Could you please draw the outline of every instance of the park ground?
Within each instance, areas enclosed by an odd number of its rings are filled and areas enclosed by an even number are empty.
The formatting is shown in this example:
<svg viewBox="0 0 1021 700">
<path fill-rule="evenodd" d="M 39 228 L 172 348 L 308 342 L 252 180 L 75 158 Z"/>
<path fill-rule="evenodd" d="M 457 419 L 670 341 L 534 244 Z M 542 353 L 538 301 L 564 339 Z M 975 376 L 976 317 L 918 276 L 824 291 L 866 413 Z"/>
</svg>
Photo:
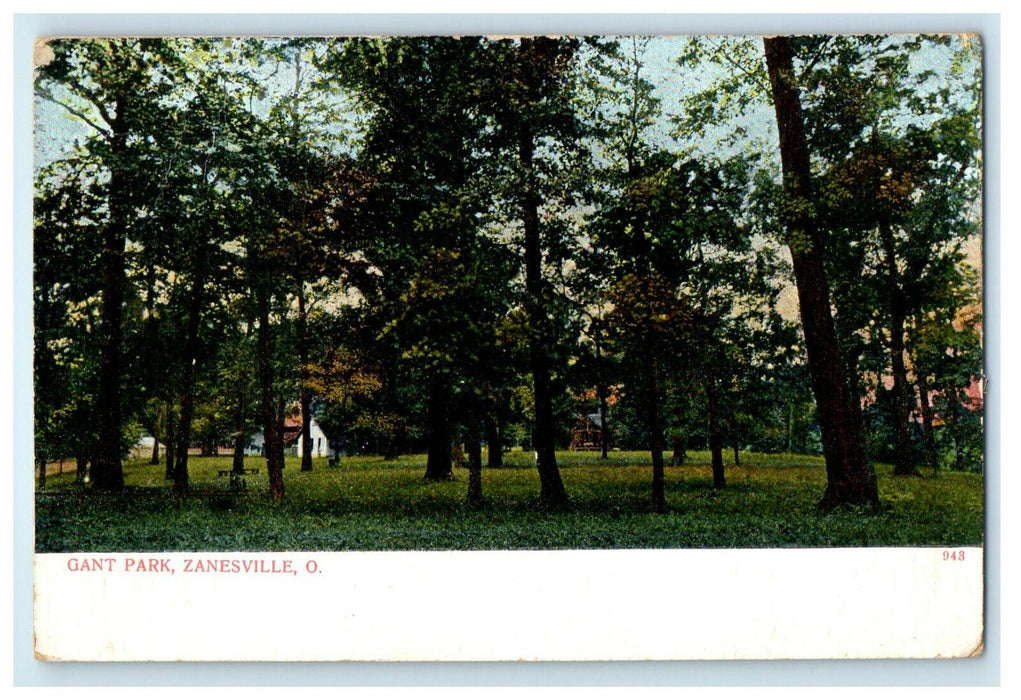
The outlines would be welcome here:
<svg viewBox="0 0 1021 700">
<path fill-rule="evenodd" d="M 983 543 L 983 483 L 981 474 L 925 471 L 918 477 L 894 477 L 890 465 L 876 464 L 881 504 L 873 513 L 848 508 L 824 513 L 815 508 L 827 481 L 821 456 L 742 453 L 740 466 L 727 464 L 725 489 L 713 489 L 708 453 L 690 452 L 684 465 L 666 467 L 667 509 L 659 513 L 651 507 L 651 466 L 648 452 L 613 452 L 605 462 L 595 453 L 562 452 L 557 455 L 570 500 L 566 508 L 553 512 L 539 506 L 539 484 L 530 453 L 509 452 L 505 468 L 483 469 L 484 506 L 472 509 L 467 503 L 467 470 L 456 468 L 452 481 L 424 482 L 425 455 L 414 455 L 388 462 L 379 457 L 344 457 L 334 466 L 317 459 L 311 472 L 299 472 L 297 457 L 289 457 L 284 472 L 286 498 L 277 504 L 269 500 L 264 461 L 247 457 L 245 467 L 260 470 L 246 477 L 247 491 L 234 495 L 218 472 L 230 468 L 230 457 L 194 457 L 189 460 L 191 496 L 175 500 L 161 465 L 151 466 L 144 460 L 125 462 L 126 489 L 121 494 L 101 494 L 75 482 L 73 470 L 50 477 L 36 495 L 36 551 L 41 552 L 97 551 L 302 551 L 841 547 L 894 546 L 975 546 Z"/>
</svg>

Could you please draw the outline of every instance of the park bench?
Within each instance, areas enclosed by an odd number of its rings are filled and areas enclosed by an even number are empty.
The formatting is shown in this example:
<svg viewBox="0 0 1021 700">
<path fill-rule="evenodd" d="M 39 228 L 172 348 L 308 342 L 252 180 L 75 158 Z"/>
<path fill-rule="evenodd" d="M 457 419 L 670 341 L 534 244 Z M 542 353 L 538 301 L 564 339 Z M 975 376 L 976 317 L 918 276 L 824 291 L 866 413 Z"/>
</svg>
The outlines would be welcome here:
<svg viewBox="0 0 1021 700">
<path fill-rule="evenodd" d="M 260 469 L 256 468 L 246 468 L 241 470 L 240 474 L 258 474 Z M 231 475 L 233 471 L 232 469 L 227 469 L 223 470 L 219 470 L 217 473 L 218 477 L 225 477 Z"/>
</svg>

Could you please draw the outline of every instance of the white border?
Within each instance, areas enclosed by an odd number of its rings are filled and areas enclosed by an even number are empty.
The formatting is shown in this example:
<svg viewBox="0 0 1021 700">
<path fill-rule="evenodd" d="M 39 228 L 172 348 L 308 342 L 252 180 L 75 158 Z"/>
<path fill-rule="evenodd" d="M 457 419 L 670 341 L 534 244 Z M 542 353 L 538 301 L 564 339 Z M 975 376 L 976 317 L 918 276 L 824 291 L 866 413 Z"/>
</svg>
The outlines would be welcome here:
<svg viewBox="0 0 1021 700">
<path fill-rule="evenodd" d="M 981 653 L 983 642 L 983 564 L 981 547 L 899 549 L 667 550 L 353 553 L 47 554 L 35 555 L 36 650 L 52 660 L 103 661 L 593 661 L 904 658 L 966 658 Z"/>
</svg>

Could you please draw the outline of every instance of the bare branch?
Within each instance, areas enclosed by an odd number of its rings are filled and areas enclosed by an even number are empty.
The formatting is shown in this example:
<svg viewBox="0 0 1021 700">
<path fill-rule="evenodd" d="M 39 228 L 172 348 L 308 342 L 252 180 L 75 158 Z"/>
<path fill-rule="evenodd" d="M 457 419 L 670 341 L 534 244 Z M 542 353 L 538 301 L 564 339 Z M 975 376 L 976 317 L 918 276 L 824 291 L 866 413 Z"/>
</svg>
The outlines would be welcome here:
<svg viewBox="0 0 1021 700">
<path fill-rule="evenodd" d="M 54 97 L 50 91 L 44 89 L 37 92 L 44 99 L 63 108 L 69 113 L 76 117 L 94 129 L 108 139 L 112 137 L 112 132 L 104 128 L 92 120 L 88 115 L 72 106 Z"/>
</svg>

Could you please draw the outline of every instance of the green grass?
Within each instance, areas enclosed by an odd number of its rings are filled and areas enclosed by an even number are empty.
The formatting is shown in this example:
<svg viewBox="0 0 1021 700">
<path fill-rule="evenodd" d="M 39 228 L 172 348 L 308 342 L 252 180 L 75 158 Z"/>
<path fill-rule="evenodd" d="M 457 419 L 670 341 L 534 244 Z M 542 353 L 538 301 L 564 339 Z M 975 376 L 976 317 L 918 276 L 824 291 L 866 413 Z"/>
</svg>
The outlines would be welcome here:
<svg viewBox="0 0 1021 700">
<path fill-rule="evenodd" d="M 708 453 L 689 453 L 687 465 L 666 468 L 668 511 L 656 513 L 650 506 L 651 474 L 648 452 L 614 452 L 607 464 L 594 453 L 559 453 L 558 459 L 571 502 L 566 510 L 550 513 L 538 504 L 539 483 L 530 453 L 511 452 L 505 468 L 482 471 L 486 505 L 476 511 L 466 506 L 467 472 L 457 468 L 453 482 L 424 482 L 425 455 L 410 456 L 390 463 L 376 457 L 347 457 L 335 468 L 316 460 L 313 472 L 300 473 L 296 458 L 289 458 L 284 474 L 286 497 L 282 503 L 270 503 L 263 460 L 249 457 L 245 466 L 260 468 L 260 474 L 247 477 L 248 491 L 237 496 L 224 492 L 226 481 L 215 473 L 230 466 L 230 457 L 189 459 L 192 496 L 177 504 L 164 477 L 164 467 L 137 462 L 125 463 L 126 490 L 121 495 L 99 494 L 75 484 L 72 475 L 50 477 L 36 498 L 36 549 L 40 552 L 83 551 L 282 551 L 636 548 L 730 548 L 868 546 L 974 546 L 983 542 L 983 488 L 981 474 L 943 473 L 937 478 L 897 478 L 888 465 L 877 465 L 882 507 L 872 514 L 849 509 L 823 514 L 815 508 L 827 481 L 822 459 L 818 456 L 742 454 L 742 467 L 727 465 L 727 488 L 713 490 Z"/>
</svg>

